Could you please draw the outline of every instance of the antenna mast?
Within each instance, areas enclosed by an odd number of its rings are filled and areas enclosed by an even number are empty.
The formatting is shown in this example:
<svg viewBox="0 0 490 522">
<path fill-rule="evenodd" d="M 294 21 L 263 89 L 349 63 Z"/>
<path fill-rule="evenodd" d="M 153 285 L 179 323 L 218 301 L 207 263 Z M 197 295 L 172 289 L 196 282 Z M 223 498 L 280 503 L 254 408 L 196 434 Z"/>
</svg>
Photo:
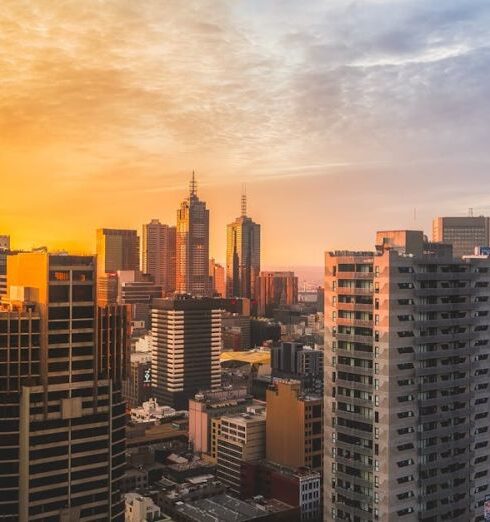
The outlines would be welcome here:
<svg viewBox="0 0 490 522">
<path fill-rule="evenodd" d="M 245 183 L 242 187 L 241 206 L 241 213 L 242 217 L 246 217 L 247 213 L 247 198 L 246 191 L 246 187 Z"/>
<path fill-rule="evenodd" d="M 192 176 L 190 184 L 190 195 L 191 197 L 197 195 L 197 183 L 195 177 L 195 172 L 193 169 L 192 174 Z"/>
</svg>

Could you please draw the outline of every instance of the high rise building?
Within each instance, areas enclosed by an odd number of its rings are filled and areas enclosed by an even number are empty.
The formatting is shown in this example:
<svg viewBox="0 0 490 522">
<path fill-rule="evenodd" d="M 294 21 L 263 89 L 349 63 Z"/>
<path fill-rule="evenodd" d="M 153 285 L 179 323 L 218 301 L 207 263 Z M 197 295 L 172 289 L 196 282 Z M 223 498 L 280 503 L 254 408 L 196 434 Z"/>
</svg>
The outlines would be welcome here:
<svg viewBox="0 0 490 522">
<path fill-rule="evenodd" d="M 323 470 L 323 398 L 319 396 L 310 396 L 302 393 L 300 381 L 294 380 L 288 380 L 276 379 L 266 392 L 267 413 L 266 430 L 267 437 L 266 450 L 267 460 L 283 466 L 295 468 L 306 467 L 319 472 Z"/>
<path fill-rule="evenodd" d="M 221 383 L 220 362 L 221 340 L 221 311 L 216 306 L 215 300 L 208 298 L 194 298 L 185 295 L 172 298 L 154 300 L 151 311 L 152 351 L 152 382 L 154 393 L 160 404 L 170 406 L 182 410 L 187 410 L 189 399 L 193 398 L 198 391 L 217 389 Z"/>
<path fill-rule="evenodd" d="M 161 286 L 154 283 L 150 275 L 134 271 L 117 271 L 117 303 L 123 305 L 129 305 L 131 310 L 131 315 L 132 321 L 141 322 L 145 323 L 145 328 L 149 327 L 149 318 L 151 304 L 154 299 L 161 298 L 163 291 Z"/>
<path fill-rule="evenodd" d="M 212 284 L 209 274 L 209 212 L 204 201 L 199 200 L 197 193 L 197 185 L 193 171 L 189 197 L 183 201 L 180 208 L 177 212 L 176 245 L 176 291 L 180 293 L 187 293 L 197 296 L 210 296 L 212 292 Z"/>
<path fill-rule="evenodd" d="M 0 311 L 0 394 L 1 414 L 0 447 L 0 516 L 1 520 L 25 522 L 53 520 L 100 521 L 124 521 L 124 507 L 119 488 L 125 465 L 125 405 L 121 396 L 121 383 L 125 375 L 127 351 L 126 309 L 118 306 L 99 308 L 95 307 L 95 258 L 91 256 L 54 255 L 42 251 L 8 256 L 8 300 Z"/>
<path fill-rule="evenodd" d="M 292 305 L 298 303 L 298 279 L 293 272 L 284 272 L 262 271 L 257 279 L 256 296 L 258 304 L 258 314 L 261 316 L 272 317 L 274 310 L 283 305 Z"/>
<path fill-rule="evenodd" d="M 322 349 L 315 349 L 298 342 L 282 342 L 277 346 L 272 346 L 270 350 L 271 354 L 271 370 L 274 377 L 290 378 L 301 381 L 303 391 L 323 395 L 323 379 L 324 353 Z"/>
<path fill-rule="evenodd" d="M 437 522 L 445 520 L 483 521 L 483 508 L 488 489 L 489 436 L 488 387 L 490 340 L 488 317 L 490 305 L 490 259 L 481 257 L 470 259 L 453 258 L 443 249 L 437 254 L 427 254 L 421 231 L 392 231 L 378 234 L 376 244 L 381 246 L 377 252 L 327 252 L 325 271 L 325 445 L 324 520 L 349 520 L 390 522 L 395 520 Z"/>
<path fill-rule="evenodd" d="M 209 265 L 209 275 L 212 280 L 213 290 L 213 295 L 220 297 L 226 297 L 225 271 L 223 266 L 216 262 L 214 258 L 211 258 Z"/>
<path fill-rule="evenodd" d="M 176 245 L 176 227 L 169 226 L 161 223 L 158 219 L 153 219 L 150 223 L 143 225 L 142 246 L 142 268 L 143 272 L 151 275 L 155 283 L 163 288 L 165 295 L 172 294 L 175 290 Z"/>
<path fill-rule="evenodd" d="M 246 200 L 246 196 L 242 195 L 242 214 L 232 223 L 227 226 L 227 256 L 226 263 L 227 281 L 226 279 L 228 297 L 240 297 L 255 298 L 255 290 L 256 280 L 260 272 L 260 225 L 254 222 L 251 218 L 247 216 Z"/>
<path fill-rule="evenodd" d="M 105 228 L 96 230 L 97 275 L 115 272 L 119 270 L 139 270 L 139 238 L 135 230 L 108 229 Z"/>
<path fill-rule="evenodd" d="M 120 270 L 126 270 L 139 271 L 139 239 L 136 230 L 103 229 L 97 229 L 96 234 L 97 272 L 97 303 L 101 305 L 114 304 L 117 298 L 117 277 L 116 272 Z"/>
<path fill-rule="evenodd" d="M 439 242 L 452 244 L 454 256 L 473 255 L 475 247 L 480 246 L 490 246 L 490 218 L 482 216 L 476 217 L 468 216 L 466 217 L 438 217 L 433 220 L 433 233 L 432 238 L 434 242 Z"/>
</svg>

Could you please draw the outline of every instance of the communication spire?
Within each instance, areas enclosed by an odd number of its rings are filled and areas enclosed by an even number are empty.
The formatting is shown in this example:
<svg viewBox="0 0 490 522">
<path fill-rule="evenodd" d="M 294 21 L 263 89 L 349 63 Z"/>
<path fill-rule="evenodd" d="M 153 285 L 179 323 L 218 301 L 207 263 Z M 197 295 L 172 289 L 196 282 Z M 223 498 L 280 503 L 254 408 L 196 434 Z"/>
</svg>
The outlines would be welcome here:
<svg viewBox="0 0 490 522">
<path fill-rule="evenodd" d="M 194 169 L 192 172 L 192 176 L 190 184 L 190 197 L 197 196 L 197 183 L 195 177 L 195 172 Z"/>
<path fill-rule="evenodd" d="M 241 213 L 242 217 L 246 217 L 247 213 L 247 198 L 246 191 L 246 187 L 245 183 L 242 187 L 241 204 Z"/>
</svg>

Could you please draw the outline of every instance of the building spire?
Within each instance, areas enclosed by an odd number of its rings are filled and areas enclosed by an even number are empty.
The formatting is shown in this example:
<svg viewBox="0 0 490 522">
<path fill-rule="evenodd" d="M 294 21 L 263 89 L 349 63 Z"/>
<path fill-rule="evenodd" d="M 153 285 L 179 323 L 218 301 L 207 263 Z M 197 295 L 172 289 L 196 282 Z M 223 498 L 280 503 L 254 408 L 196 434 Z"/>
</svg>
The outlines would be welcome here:
<svg viewBox="0 0 490 522">
<path fill-rule="evenodd" d="M 194 169 L 192 172 L 192 176 L 190 184 L 190 197 L 197 196 L 197 183 L 195 177 L 195 172 Z"/>
<path fill-rule="evenodd" d="M 241 215 L 242 217 L 246 217 L 247 213 L 247 203 L 246 186 L 244 183 L 242 187 L 241 204 Z"/>
</svg>

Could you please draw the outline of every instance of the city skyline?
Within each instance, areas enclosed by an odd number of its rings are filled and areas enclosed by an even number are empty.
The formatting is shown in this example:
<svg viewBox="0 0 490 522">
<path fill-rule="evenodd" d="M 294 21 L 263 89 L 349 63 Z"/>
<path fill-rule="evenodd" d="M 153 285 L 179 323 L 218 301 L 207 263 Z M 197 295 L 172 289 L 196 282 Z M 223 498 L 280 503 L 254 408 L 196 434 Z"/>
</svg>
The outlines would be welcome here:
<svg viewBox="0 0 490 522">
<path fill-rule="evenodd" d="M 287 262 L 321 266 L 323 250 L 348 244 L 365 249 L 375 230 L 389 227 L 429 229 L 433 215 L 464 215 L 471 206 L 476 214 L 489 212 L 485 194 L 489 190 L 487 141 L 488 125 L 486 94 L 489 80 L 487 67 L 490 6 L 481 0 L 434 2 L 411 1 L 309 2 L 307 7 L 291 1 L 273 3 L 204 1 L 183 5 L 180 1 L 148 2 L 143 6 L 107 0 L 97 12 L 85 4 L 48 2 L 24 10 L 16 1 L 8 0 L 2 4 L 0 67 L 2 71 L 2 96 L 0 100 L 0 169 L 2 176 L 1 228 L 11 235 L 14 247 L 29 248 L 34 244 L 93 253 L 93 230 L 99 227 L 138 229 L 154 217 L 169 225 L 187 186 L 188 173 L 195 167 L 200 180 L 201 193 L 211 211 L 211 255 L 224 262 L 226 225 L 237 213 L 241 183 L 247 182 L 251 213 L 263 226 L 263 266 Z M 360 221 L 367 210 L 372 219 Z M 301 225 L 307 216 L 309 227 Z"/>
</svg>

